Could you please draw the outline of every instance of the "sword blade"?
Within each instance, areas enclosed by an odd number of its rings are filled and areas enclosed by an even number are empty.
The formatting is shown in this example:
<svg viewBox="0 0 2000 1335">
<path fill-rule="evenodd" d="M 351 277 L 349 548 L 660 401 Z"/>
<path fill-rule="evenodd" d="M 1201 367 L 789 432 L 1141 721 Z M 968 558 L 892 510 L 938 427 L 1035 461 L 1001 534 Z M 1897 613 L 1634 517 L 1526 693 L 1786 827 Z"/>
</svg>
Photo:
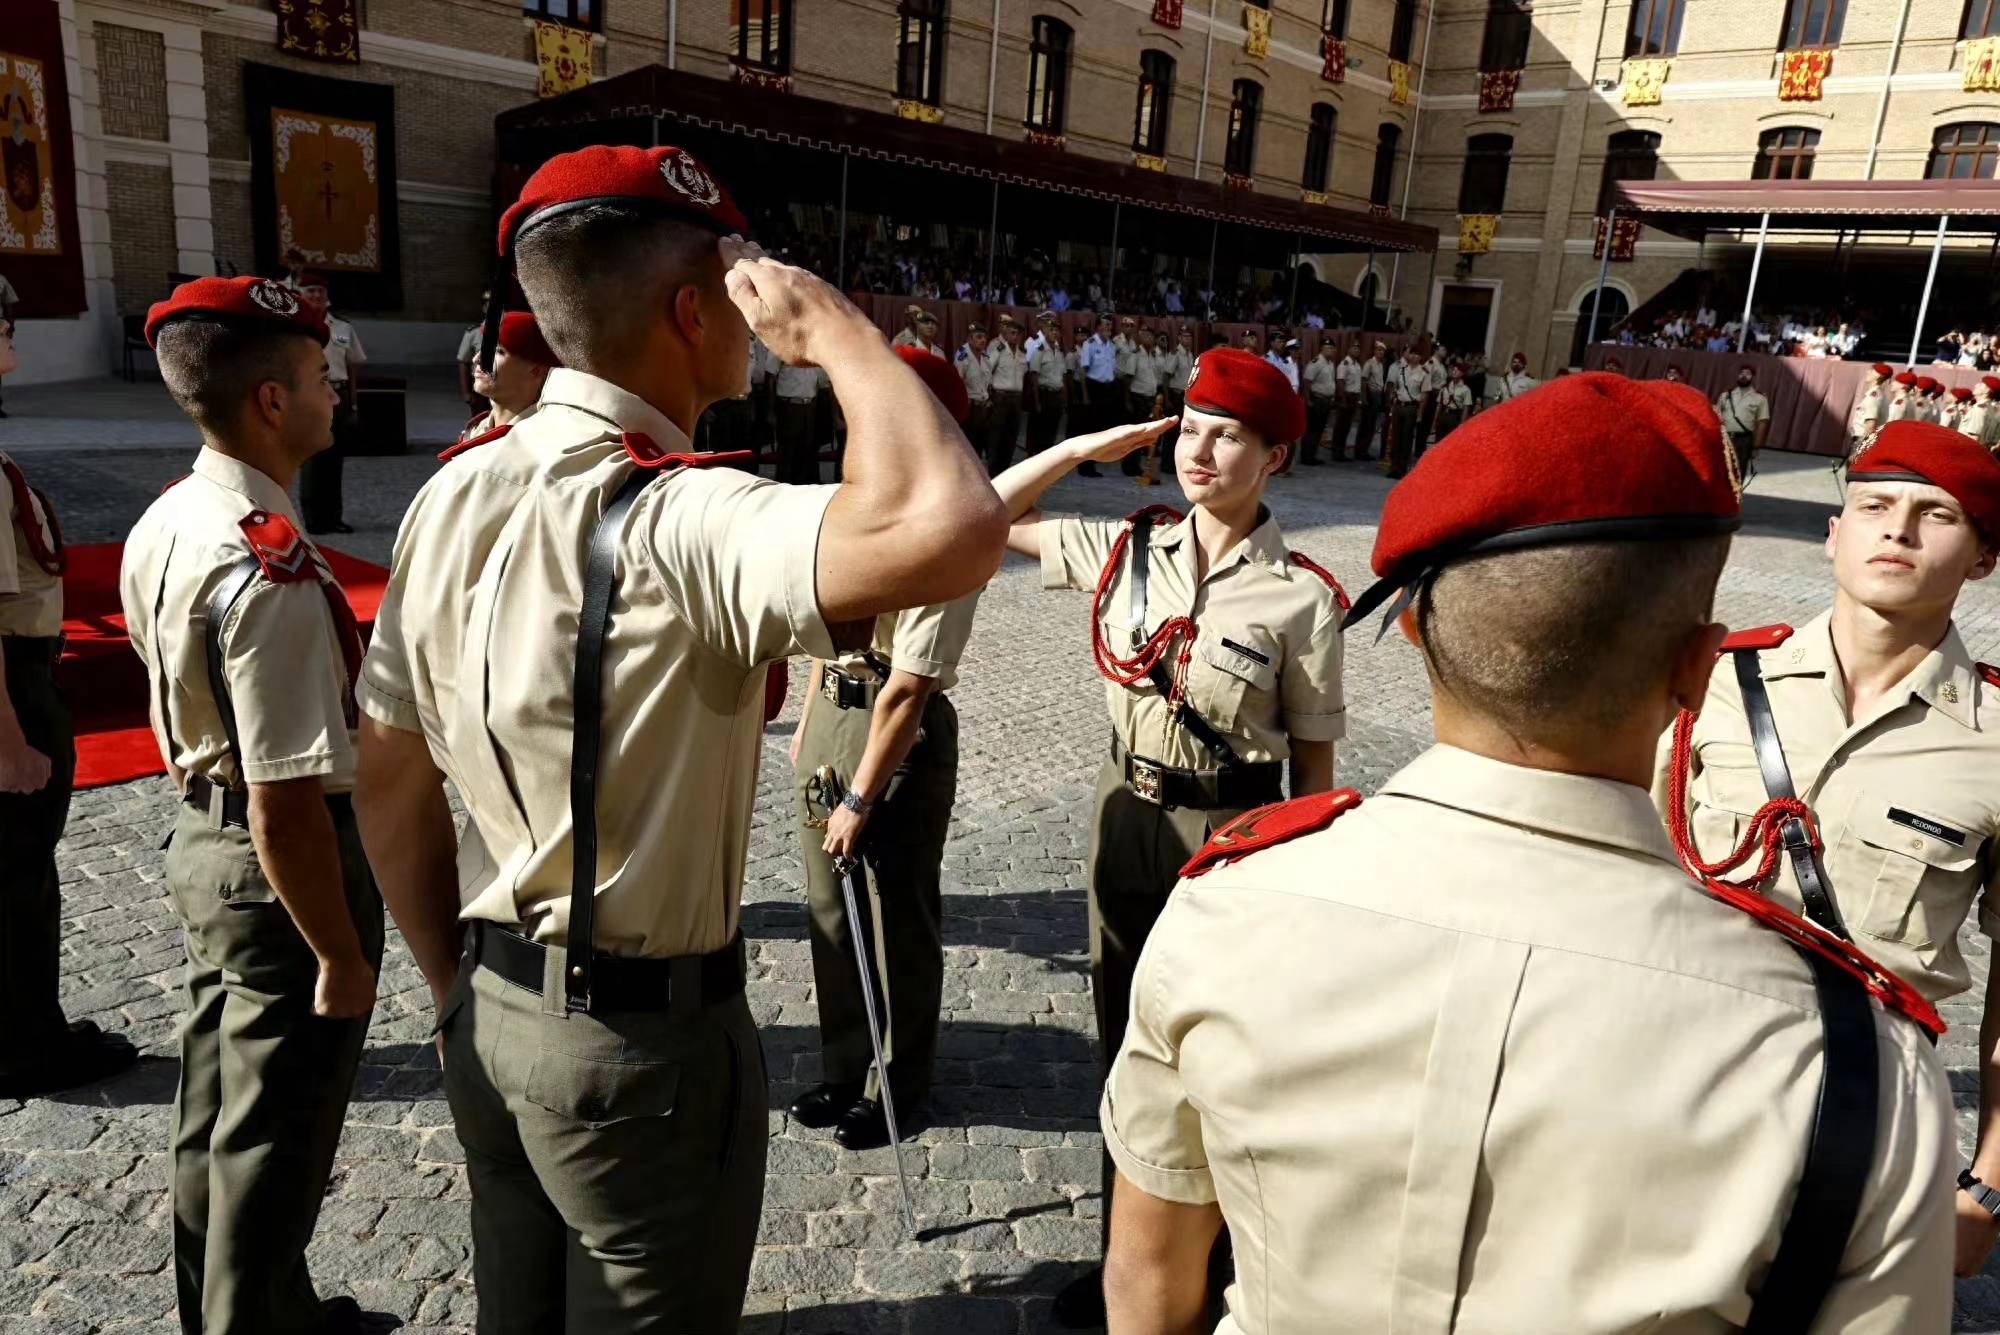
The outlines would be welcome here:
<svg viewBox="0 0 2000 1335">
<path fill-rule="evenodd" d="M 863 936 L 855 881 L 858 863 L 852 858 L 835 859 L 834 868 L 840 878 L 851 939 L 862 986 L 863 999 L 886 1126 L 894 1154 L 906 1234 L 914 1239 L 916 1228 L 914 1210 L 903 1159 L 902 1145 L 884 1053 L 882 1029 L 875 1002 L 875 982 L 868 951 Z"/>
</svg>

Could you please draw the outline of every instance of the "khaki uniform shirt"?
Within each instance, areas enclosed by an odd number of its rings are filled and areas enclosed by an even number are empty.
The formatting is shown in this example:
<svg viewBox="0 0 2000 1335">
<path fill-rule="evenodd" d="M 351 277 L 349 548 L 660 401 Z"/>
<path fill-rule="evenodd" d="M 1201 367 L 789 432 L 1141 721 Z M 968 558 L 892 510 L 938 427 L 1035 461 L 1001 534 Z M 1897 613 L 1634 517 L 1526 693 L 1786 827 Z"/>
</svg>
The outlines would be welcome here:
<svg viewBox="0 0 2000 1335">
<path fill-rule="evenodd" d="M 1988 431 L 1987 422 L 1992 413 L 1988 402 L 1975 401 L 1966 405 L 1959 418 L 1958 430 L 1969 438 L 1984 443 L 1984 437 Z"/>
<path fill-rule="evenodd" d="M 1728 390 L 1715 401 L 1715 408 L 1725 434 L 1754 433 L 1759 424 L 1770 419 L 1768 398 L 1754 388 L 1745 388 L 1738 386 Z"/>
<path fill-rule="evenodd" d="M 1499 378 L 1497 400 L 1503 402 L 1520 396 L 1535 388 L 1540 382 L 1525 372 L 1511 372 L 1505 376 Z"/>
<path fill-rule="evenodd" d="M 1926 395 L 1922 407 L 1923 419 L 1932 423 L 1937 423 L 1941 422 L 1944 409 L 1944 401 L 1937 397 Z"/>
<path fill-rule="evenodd" d="M 1421 366 L 1412 366 L 1406 361 L 1399 361 L 1388 370 L 1387 384 L 1391 401 L 1398 404 L 1411 405 L 1419 403 L 1424 392 L 1425 372 Z"/>
<path fill-rule="evenodd" d="M 824 370 L 816 366 L 794 366 L 780 362 L 776 373 L 775 392 L 779 398 L 797 401 L 809 401 L 815 399 L 822 390 L 828 388 L 830 383 Z"/>
<path fill-rule="evenodd" d="M 1131 377 L 1134 373 L 1134 360 L 1139 349 L 1136 340 L 1121 332 L 1114 337 L 1112 342 L 1115 353 L 1115 376 L 1122 378 Z"/>
<path fill-rule="evenodd" d="M 48 573 L 37 560 L 27 536 L 29 525 L 38 528 L 46 550 L 55 551 L 56 538 L 46 512 L 24 513 L 18 509 L 12 487 L 0 477 L 0 506 L 4 506 L 9 538 L 0 538 L 0 636 L 52 638 L 61 634 L 63 618 L 63 590 L 61 576 Z M 30 495 L 30 507 L 38 507 L 40 502 Z"/>
<path fill-rule="evenodd" d="M 1993 837 L 2000 832 L 2000 689 L 1984 683 L 1955 628 L 1869 718 L 1848 722 L 1827 612 L 1759 659 L 1795 790 L 1814 812 L 1825 847 L 1823 859 L 1835 904 L 1860 948 L 1937 1003 L 1968 988 L 1971 974 L 1958 946 L 1958 930 L 1978 899 L 1980 930 L 2000 939 L 2000 905 L 1992 891 L 2000 877 Z M 1733 664 L 1719 661 L 1694 733 L 1693 776 L 1688 785 L 1691 836 L 1703 860 L 1716 861 L 1732 849 L 1767 796 L 1754 753 Z M 1769 892 L 1797 912 L 1803 903 L 1789 859 L 1784 859 Z M 1664 811 L 1670 757 L 1665 744 L 1655 791 Z"/>
<path fill-rule="evenodd" d="M 1235 1247 L 1236 1279 L 1218 1335 L 1376 1335 L 1381 1332 L 1720 1335 L 1743 1324 L 1788 1217 L 1815 1118 L 1822 1036 L 1809 968 L 1779 936 L 1700 891 L 1681 870 L 1644 791 L 1615 781 L 1521 768 L 1438 745 L 1329 827 L 1180 883 L 1149 938 L 1132 990 L 1132 1021 L 1101 1103 L 1105 1142 L 1121 1173 L 1152 1196 L 1191 1204 L 1219 1201 Z M 1945 1334 L 1952 1311 L 1951 1101 L 1939 1057 L 1916 1025 L 1877 1009 L 1880 1137 L 1856 1227 L 1814 1331 Z"/>
<path fill-rule="evenodd" d="M 898 332 L 891 340 L 892 346 L 906 346 L 924 348 L 928 346 L 914 331 L 906 326 Z"/>
<path fill-rule="evenodd" d="M 337 384 L 350 380 L 350 362 L 366 362 L 366 353 L 352 324 L 338 317 L 329 316 L 327 320 L 330 336 L 325 348 L 329 379 Z"/>
<path fill-rule="evenodd" d="M 960 353 L 955 363 L 971 402 L 981 403 L 988 402 L 993 374 L 992 352 L 989 347 L 987 352 L 976 354 L 968 349 Z"/>
<path fill-rule="evenodd" d="M 1940 407 L 1938 423 L 1955 431 L 1960 429 L 1962 419 L 1965 413 L 1971 407 L 1970 403 L 1961 403 L 1954 399 L 1945 401 Z"/>
<path fill-rule="evenodd" d="M 1160 391 L 1161 375 L 1160 357 L 1157 351 L 1141 348 L 1135 351 L 1130 391 L 1135 397 L 1148 401 Z M 1141 411 L 1151 411 L 1146 404 L 1142 404 Z"/>
<path fill-rule="evenodd" d="M 1463 413 L 1471 408 L 1474 400 L 1471 388 L 1462 381 L 1448 382 L 1439 390 L 1441 406 L 1446 410 Z"/>
<path fill-rule="evenodd" d="M 1858 437 L 1869 434 L 1870 429 L 1866 424 L 1871 421 L 1878 427 L 1886 421 L 1886 397 L 1881 386 L 1870 384 L 1863 389 L 1856 402 L 1850 417 L 1849 429 L 1850 435 Z"/>
<path fill-rule="evenodd" d="M 1163 371 L 1166 387 L 1177 393 L 1185 390 L 1195 359 L 1189 349 L 1177 345 L 1163 355 Z"/>
<path fill-rule="evenodd" d="M 1304 375 L 1305 386 L 1312 397 L 1330 399 L 1337 393 L 1339 386 L 1336 364 L 1323 357 L 1316 357 L 1306 364 Z"/>
<path fill-rule="evenodd" d="M 1178 614 L 1192 617 L 1200 628 L 1186 670 L 1187 701 L 1249 762 L 1290 759 L 1290 741 L 1338 741 L 1346 731 L 1339 610 L 1331 589 L 1310 572 L 1291 566 L 1277 520 L 1268 518 L 1197 585 L 1192 520 L 1153 526 L 1145 633 Z M 1105 682 L 1113 730 L 1130 751 L 1172 767 L 1215 769 L 1214 756 L 1170 719 L 1166 703 L 1147 678 L 1129 687 Z M 1123 522 L 1065 516 L 1045 519 L 1040 527 L 1043 588 L 1094 590 Z M 1100 630 L 1107 648 L 1123 658 L 1133 651 L 1128 558 L 1107 592 Z M 1163 661 L 1173 672 L 1179 651 L 1174 647 Z"/>
<path fill-rule="evenodd" d="M 1046 339 L 1030 356 L 1029 365 L 1035 375 L 1039 387 L 1044 390 L 1059 391 L 1064 383 L 1065 359 L 1063 352 Z"/>
<path fill-rule="evenodd" d="M 1434 358 L 1425 363 L 1424 368 L 1425 375 L 1424 386 L 1426 392 L 1434 393 L 1448 383 L 1449 373 L 1443 362 Z"/>
<path fill-rule="evenodd" d="M 239 523 L 255 511 L 281 516 L 295 527 L 316 564 L 320 561 L 284 489 L 262 472 L 219 452 L 202 449 L 190 475 L 153 501 L 125 541 L 119 589 L 131 644 L 148 669 L 150 723 L 162 757 L 174 766 L 226 786 L 319 776 L 328 792 L 350 791 L 356 757 L 348 717 L 349 685 L 339 637 L 322 588 L 312 581 L 278 584 L 259 576 L 236 600 L 221 633 L 223 668 L 243 753 L 232 755 L 209 681 L 206 646 L 208 601 L 234 565 L 253 552 Z"/>
<path fill-rule="evenodd" d="M 1888 417 L 1889 421 L 1912 420 L 1922 420 L 1921 402 L 1923 397 L 1912 388 L 1899 386 L 1890 403 Z"/>
<path fill-rule="evenodd" d="M 421 733 L 462 796 L 477 835 L 460 846 L 462 915 L 516 926 L 542 942 L 566 939 L 572 853 L 569 795 L 572 676 L 586 541 L 603 506 L 631 469 L 618 433 L 644 433 L 662 452 L 688 451 L 686 436 L 646 402 L 595 376 L 559 368 L 549 374 L 539 409 L 505 436 L 453 461 L 426 483 L 407 512 L 363 675 L 362 708 L 386 725 Z M 822 518 L 835 486 L 778 486 L 733 469 L 685 469 L 653 482 L 632 505 L 619 549 L 618 584 L 605 652 L 595 946 L 613 954 L 659 957 L 715 951 L 734 936 L 759 765 L 766 664 L 789 655 L 836 656 L 815 600 L 815 553 Z"/>
<path fill-rule="evenodd" d="M 1379 392 L 1384 389 L 1386 382 L 1386 374 L 1384 365 L 1380 359 L 1371 357 L 1363 364 L 1362 373 L 1363 384 L 1368 389 Z"/>
<path fill-rule="evenodd" d="M 868 681 L 876 676 L 870 657 L 900 671 L 933 680 L 937 692 L 951 691 L 958 682 L 957 668 L 970 635 L 980 590 L 949 603 L 910 609 L 877 617 L 869 651 L 843 654 L 834 663 L 849 675 Z"/>
<path fill-rule="evenodd" d="M 1025 372 L 1028 364 L 1026 355 L 1003 341 L 989 348 L 990 384 L 991 390 L 1018 393 L 1023 389 Z"/>
<path fill-rule="evenodd" d="M 1338 363 L 1336 371 L 1338 390 L 1350 395 L 1359 395 L 1363 382 L 1362 364 L 1351 356 L 1346 356 Z"/>
</svg>

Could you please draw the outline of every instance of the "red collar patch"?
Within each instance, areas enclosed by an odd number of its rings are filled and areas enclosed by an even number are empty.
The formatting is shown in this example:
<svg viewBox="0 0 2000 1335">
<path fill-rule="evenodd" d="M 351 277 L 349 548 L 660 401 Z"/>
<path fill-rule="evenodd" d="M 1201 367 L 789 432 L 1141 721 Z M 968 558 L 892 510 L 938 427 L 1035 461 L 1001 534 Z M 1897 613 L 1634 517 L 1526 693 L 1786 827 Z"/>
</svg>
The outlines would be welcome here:
<svg viewBox="0 0 2000 1335">
<path fill-rule="evenodd" d="M 670 467 L 703 468 L 734 465 L 753 461 L 756 457 L 755 451 L 739 451 L 716 453 L 681 452 L 663 453 L 652 439 L 644 433 L 627 432 L 620 435 L 620 443 L 633 463 L 643 469 L 665 469 Z"/>
<path fill-rule="evenodd" d="M 1721 647 L 1721 652 L 1766 651 L 1780 646 L 1794 634 L 1793 628 L 1782 623 L 1768 626 L 1734 632 L 1726 637 Z"/>
<path fill-rule="evenodd" d="M 1333 592 L 1338 607 L 1344 614 L 1351 609 L 1351 601 L 1345 590 L 1330 572 L 1309 558 L 1298 552 L 1288 552 L 1288 558 L 1291 564 L 1314 575 L 1324 582 Z"/>
<path fill-rule="evenodd" d="M 1337 789 L 1270 805 L 1247 812 L 1216 832 L 1207 843 L 1181 870 L 1182 878 L 1198 877 L 1217 865 L 1328 827 L 1341 815 L 1359 806 L 1363 799 L 1354 789 Z"/>
<path fill-rule="evenodd" d="M 2000 668 L 1983 662 L 1975 663 L 1976 670 L 1986 683 L 1996 687 L 2000 687 Z"/>
<path fill-rule="evenodd" d="M 275 584 L 300 583 L 319 580 L 319 574 L 308 545 L 285 516 L 262 510 L 250 512 L 239 524 L 266 579 Z"/>
<path fill-rule="evenodd" d="M 511 431 L 511 424 L 496 427 L 484 433 L 461 440 L 440 453 L 437 457 L 440 462 L 447 462 L 477 447 L 503 437 Z"/>
</svg>

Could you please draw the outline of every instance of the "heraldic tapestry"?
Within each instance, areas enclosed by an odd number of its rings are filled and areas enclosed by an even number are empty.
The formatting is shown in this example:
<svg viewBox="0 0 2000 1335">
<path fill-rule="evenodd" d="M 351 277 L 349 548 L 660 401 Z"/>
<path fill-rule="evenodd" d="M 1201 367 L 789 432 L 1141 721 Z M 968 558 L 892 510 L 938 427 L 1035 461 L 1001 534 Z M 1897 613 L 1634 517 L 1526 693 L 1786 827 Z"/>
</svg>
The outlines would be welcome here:
<svg viewBox="0 0 2000 1335">
<path fill-rule="evenodd" d="M 20 292 L 22 317 L 70 317 L 85 309 L 74 194 L 75 181 L 59 11 L 55 0 L 7 0 L 9 22 L 0 25 L 0 268 Z"/>
</svg>

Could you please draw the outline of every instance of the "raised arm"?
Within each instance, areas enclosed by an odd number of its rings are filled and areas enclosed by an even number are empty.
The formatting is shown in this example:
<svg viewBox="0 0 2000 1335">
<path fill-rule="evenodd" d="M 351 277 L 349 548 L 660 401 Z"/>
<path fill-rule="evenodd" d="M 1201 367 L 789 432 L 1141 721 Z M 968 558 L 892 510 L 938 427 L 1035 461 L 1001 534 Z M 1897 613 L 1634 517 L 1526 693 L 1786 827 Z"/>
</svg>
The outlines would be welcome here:
<svg viewBox="0 0 2000 1335">
<path fill-rule="evenodd" d="M 1036 559 L 1040 557 L 1039 512 L 1035 507 L 1041 496 L 1066 474 L 1084 462 L 1112 463 L 1150 444 L 1178 423 L 1179 418 L 1167 418 L 1076 436 L 1010 467 L 991 481 L 1010 521 L 1006 544 L 1009 551 Z"/>
</svg>

